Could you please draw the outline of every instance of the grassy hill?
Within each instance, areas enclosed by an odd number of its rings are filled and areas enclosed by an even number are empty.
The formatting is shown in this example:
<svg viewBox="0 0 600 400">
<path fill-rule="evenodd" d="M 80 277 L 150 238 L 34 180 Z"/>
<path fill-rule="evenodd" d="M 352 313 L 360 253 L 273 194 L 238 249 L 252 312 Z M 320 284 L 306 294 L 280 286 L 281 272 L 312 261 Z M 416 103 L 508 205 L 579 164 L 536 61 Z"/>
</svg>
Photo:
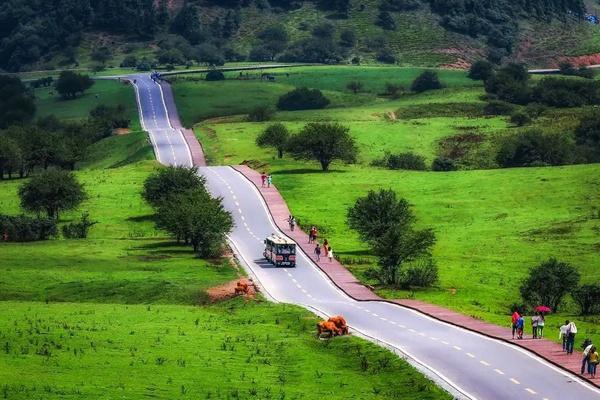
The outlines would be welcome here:
<svg viewBox="0 0 600 400">
<path fill-rule="evenodd" d="M 316 1 L 300 1 L 299 7 L 285 10 L 263 6 L 268 2 L 243 4 L 238 8 L 227 8 L 208 1 L 187 2 L 197 7 L 199 28 L 205 41 L 217 46 L 227 62 L 261 61 L 248 55 L 259 42 L 259 35 L 267 26 L 282 25 L 288 33 L 290 44 L 310 37 L 313 26 L 326 23 L 335 27 L 334 42 L 338 41 L 341 31 L 352 30 L 356 37 L 356 44 L 342 55 L 341 62 L 348 63 L 355 57 L 359 57 L 364 65 L 377 63 L 377 53 L 386 48 L 396 57 L 396 64 L 404 66 L 447 66 L 465 69 L 472 61 L 486 56 L 489 46 L 485 39 L 488 30 L 469 36 L 456 29 L 452 30 L 443 22 L 446 15 L 432 12 L 427 0 L 422 1 L 419 9 L 390 12 L 395 29 L 383 29 L 379 22 L 381 0 L 351 0 L 346 18 L 341 18 L 333 12 L 316 7 Z M 126 58 L 157 60 L 160 49 L 168 50 L 175 48 L 184 54 L 184 60 L 159 62 L 159 69 L 171 64 L 176 68 L 183 68 L 188 63 L 196 63 L 193 46 L 197 45 L 195 40 L 182 44 L 181 37 L 174 39 L 172 25 L 184 2 L 170 0 L 169 20 L 151 28 L 136 26 L 143 22 L 136 20 L 126 27 L 106 27 L 97 21 L 74 29 L 81 29 L 67 44 L 53 46 L 49 43 L 37 58 L 24 51 L 14 51 L 24 59 L 20 72 L 72 68 L 90 71 L 104 68 L 109 73 L 123 72 L 119 67 Z M 525 18 L 509 18 L 509 23 L 514 23 L 515 34 L 510 36 L 513 43 L 507 59 L 523 61 L 534 67 L 555 65 L 564 57 L 600 54 L 600 27 L 576 19 L 567 14 L 556 10 L 556 14 Z M 7 57 L 18 45 L 19 33 L 13 37 L 7 34 Z M 106 61 L 93 57 L 97 49 L 108 49 L 109 55 Z M 229 27 L 226 33 L 219 32 L 233 11 L 234 28 Z M 499 33 L 504 31 L 500 20 L 491 18 L 490 23 Z M 597 3 L 587 1 L 588 12 L 598 14 Z M 137 15 L 130 5 L 125 4 L 123 14 Z M 23 27 L 32 20 L 30 15 L 23 15 Z M 10 71 L 19 71 L 10 61 L 6 67 Z M 95 19 L 93 12 L 88 18 Z M 494 7 L 504 8 L 498 3 Z M 18 42 L 11 46 L 11 40 Z"/>
<path fill-rule="evenodd" d="M 340 260 L 365 282 L 375 284 L 364 273 L 375 261 L 366 247 L 345 224 L 346 211 L 356 199 L 372 189 L 391 188 L 411 203 L 421 226 L 434 228 L 438 239 L 433 252 L 440 269 L 440 285 L 431 289 L 406 292 L 383 289 L 379 293 L 388 297 L 413 297 L 453 308 L 459 311 L 506 326 L 510 305 L 520 302 L 519 287 L 529 268 L 552 256 L 573 263 L 581 273 L 583 283 L 598 281 L 597 234 L 599 228 L 600 168 L 598 164 L 557 167 L 506 169 L 477 169 L 445 173 L 426 171 L 392 171 L 371 167 L 370 162 L 388 152 L 413 151 L 431 161 L 438 152 L 443 139 L 467 132 L 483 135 L 484 142 L 492 146 L 496 138 L 520 132 L 503 117 L 483 116 L 482 89 L 455 71 L 442 77 L 448 88 L 439 91 L 404 95 L 395 101 L 377 95 L 383 79 L 373 79 L 374 85 L 358 95 L 352 95 L 343 87 L 348 75 L 338 81 L 328 79 L 326 69 L 323 81 L 313 81 L 310 85 L 336 92 L 335 99 L 349 98 L 348 103 L 341 100 L 324 110 L 288 112 L 278 112 L 273 119 L 296 131 L 309 121 L 334 121 L 347 125 L 360 147 L 359 164 L 352 166 L 334 164 L 330 173 L 321 173 L 316 163 L 296 161 L 288 157 L 277 159 L 274 150 L 258 148 L 254 142 L 256 135 L 269 123 L 248 123 L 243 115 L 204 121 L 196 126 L 196 132 L 211 162 L 234 164 L 244 162 L 273 174 L 274 181 L 302 226 L 319 226 L 321 236 L 329 240 Z M 543 129 L 567 131 L 572 129 L 578 109 L 570 110 L 552 110 L 533 124 Z M 597 337 L 596 317 L 582 318 L 574 316 L 578 309 L 570 299 L 561 314 L 550 316 L 548 324 L 553 329 L 566 317 L 581 321 L 582 337 Z M 186 110 L 188 100 L 201 96 L 212 83 L 202 83 L 195 95 L 192 83 L 177 83 L 175 87 L 179 104 Z M 389 69 L 394 81 L 405 82 L 413 74 L 413 70 Z M 245 108 L 232 101 L 229 108 L 224 96 L 215 99 L 229 113 L 244 112 Z M 369 82 L 370 68 L 355 68 L 353 77 Z M 241 85 L 246 82 L 224 82 L 215 85 Z M 255 102 L 266 102 L 268 98 L 257 98 Z"/>
</svg>

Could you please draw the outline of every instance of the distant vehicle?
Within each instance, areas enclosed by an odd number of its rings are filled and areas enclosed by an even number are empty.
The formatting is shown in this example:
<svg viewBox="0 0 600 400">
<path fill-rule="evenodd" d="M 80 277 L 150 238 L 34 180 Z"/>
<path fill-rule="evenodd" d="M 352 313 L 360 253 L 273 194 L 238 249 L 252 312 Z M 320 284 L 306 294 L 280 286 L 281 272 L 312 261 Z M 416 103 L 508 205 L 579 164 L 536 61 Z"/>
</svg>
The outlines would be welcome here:
<svg viewBox="0 0 600 400">
<path fill-rule="evenodd" d="M 290 239 L 273 234 L 265 239 L 264 258 L 277 267 L 295 267 L 296 263 L 296 244 Z"/>
</svg>

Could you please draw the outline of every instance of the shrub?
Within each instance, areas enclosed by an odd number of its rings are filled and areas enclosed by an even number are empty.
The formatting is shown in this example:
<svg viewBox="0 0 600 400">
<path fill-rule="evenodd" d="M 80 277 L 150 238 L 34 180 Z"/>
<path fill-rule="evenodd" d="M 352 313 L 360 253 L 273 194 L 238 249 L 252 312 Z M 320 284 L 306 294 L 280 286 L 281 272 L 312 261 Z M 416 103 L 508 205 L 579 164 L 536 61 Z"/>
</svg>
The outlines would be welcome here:
<svg viewBox="0 0 600 400">
<path fill-rule="evenodd" d="M 489 61 L 479 60 L 472 64 L 468 73 L 468 77 L 473 80 L 482 80 L 484 81 L 490 78 L 494 74 L 493 65 Z"/>
<path fill-rule="evenodd" d="M 534 166 L 563 165 L 573 162 L 574 156 L 574 145 L 566 135 L 554 134 L 549 134 L 536 130 L 531 130 L 504 138 L 500 145 L 496 158 L 498 164 L 505 168 L 514 167 Z"/>
<path fill-rule="evenodd" d="M 0 240 L 4 240 L 10 242 L 28 242 L 46 240 L 57 235 L 57 230 L 56 221 L 52 218 L 21 216 L 0 215 Z"/>
<path fill-rule="evenodd" d="M 436 157 L 432 163 L 432 167 L 430 168 L 434 171 L 443 172 L 453 171 L 457 170 L 457 167 L 454 161 L 448 158 L 442 157 Z"/>
<path fill-rule="evenodd" d="M 424 257 L 426 258 L 419 259 L 407 265 L 400 275 L 399 280 L 400 286 L 406 289 L 417 287 L 424 288 L 433 286 L 437 282 L 439 277 L 438 268 L 434 261 L 429 257 Z"/>
<path fill-rule="evenodd" d="M 249 113 L 247 119 L 251 122 L 262 122 L 271 120 L 273 116 L 274 112 L 269 106 L 264 105 L 260 105 L 253 108 Z"/>
<path fill-rule="evenodd" d="M 304 87 L 302 88 L 298 88 L 281 96 L 278 101 L 277 107 L 281 110 L 293 111 L 295 110 L 318 109 L 324 108 L 331 102 L 322 93 L 319 89 L 309 89 Z"/>
<path fill-rule="evenodd" d="M 592 110 L 583 116 L 578 126 L 575 131 L 576 143 L 582 147 L 587 155 L 588 162 L 596 162 L 600 161 L 600 111 L 596 110 Z"/>
<path fill-rule="evenodd" d="M 358 81 L 350 81 L 346 86 L 346 88 L 356 94 L 363 89 L 363 85 L 362 82 Z"/>
<path fill-rule="evenodd" d="M 426 170 L 425 158 L 423 156 L 410 152 L 404 152 L 406 153 L 392 154 L 388 155 L 385 163 L 387 168 L 394 170 Z"/>
<path fill-rule="evenodd" d="M 528 277 L 520 288 L 520 292 L 523 299 L 529 306 L 545 305 L 551 308 L 552 310 L 557 311 L 564 296 L 575 288 L 579 282 L 580 276 L 579 272 L 571 265 L 552 258 L 534 267 L 530 272 Z"/>
<path fill-rule="evenodd" d="M 138 62 L 137 58 L 133 55 L 127 55 L 123 60 L 120 65 L 120 67 L 125 68 L 133 68 L 137 66 Z"/>
<path fill-rule="evenodd" d="M 205 78 L 206 81 L 220 81 L 225 80 L 225 76 L 224 76 L 223 72 L 222 72 L 218 70 L 212 70 L 208 72 Z"/>
<path fill-rule="evenodd" d="M 574 300 L 579 306 L 581 315 L 587 315 L 600 313 L 600 285 L 596 284 L 586 284 L 588 285 L 583 285 L 577 288 L 572 292 L 572 296 Z"/>
<path fill-rule="evenodd" d="M 69 239 L 83 239 L 87 238 L 90 228 L 94 225 L 98 223 L 89 219 L 89 215 L 86 211 L 81 217 L 80 221 L 70 223 L 62 226 L 63 237 Z"/>
<path fill-rule="evenodd" d="M 577 79 L 554 78 L 550 77 L 541 80 L 536 86 L 534 90 L 534 96 L 539 102 L 550 106 L 559 107 L 578 107 L 584 105 L 591 105 L 600 104 L 600 82 Z"/>
<path fill-rule="evenodd" d="M 405 89 L 402 85 L 396 84 L 389 82 L 388 81 L 385 85 L 385 94 L 389 96 L 393 99 L 397 99 L 398 98 L 404 93 Z"/>
<path fill-rule="evenodd" d="M 437 73 L 433 71 L 425 71 L 420 75 L 413 81 L 411 86 L 411 90 L 417 93 L 419 93 L 430 90 L 434 90 L 441 89 L 443 86 L 439 80 Z"/>
<path fill-rule="evenodd" d="M 513 113 L 515 107 L 511 104 L 503 101 L 493 100 L 488 102 L 484 108 L 484 113 L 487 115 L 509 115 Z"/>
<path fill-rule="evenodd" d="M 396 58 L 394 53 L 391 49 L 387 48 L 383 48 L 377 52 L 376 59 L 381 62 L 387 64 L 392 64 L 396 63 Z"/>
<path fill-rule="evenodd" d="M 525 113 L 521 112 L 516 112 L 511 115 L 510 120 L 511 123 L 517 126 L 523 126 L 530 123 L 531 122 L 531 118 Z"/>
</svg>

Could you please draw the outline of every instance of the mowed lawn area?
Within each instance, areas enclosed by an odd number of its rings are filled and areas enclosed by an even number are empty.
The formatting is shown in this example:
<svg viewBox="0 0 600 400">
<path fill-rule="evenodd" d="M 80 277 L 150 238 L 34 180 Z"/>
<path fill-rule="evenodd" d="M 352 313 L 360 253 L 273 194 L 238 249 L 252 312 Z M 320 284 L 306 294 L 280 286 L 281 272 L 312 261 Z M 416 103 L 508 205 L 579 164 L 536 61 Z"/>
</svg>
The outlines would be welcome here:
<svg viewBox="0 0 600 400">
<path fill-rule="evenodd" d="M 385 90 L 386 83 L 393 83 L 408 88 L 413 79 L 425 70 L 421 68 L 332 66 L 314 67 L 281 68 L 263 71 L 275 77 L 275 82 L 260 79 L 261 72 L 257 71 L 242 72 L 243 78 L 247 80 L 240 79 L 240 72 L 226 72 L 227 81 L 205 83 L 203 74 L 187 75 L 172 79 L 174 83 L 174 91 L 181 119 L 186 126 L 190 126 L 205 119 L 247 113 L 258 105 L 268 105 L 274 107 L 279 96 L 295 88 L 304 86 L 321 89 L 331 101 L 328 110 L 349 106 L 368 105 L 378 101 L 377 95 Z M 439 70 L 441 80 L 450 88 L 480 86 L 480 84 L 467 79 L 461 71 Z M 363 89 L 355 95 L 345 87 L 350 81 L 360 81 L 363 85 Z"/>
<path fill-rule="evenodd" d="M 440 281 L 435 288 L 407 292 L 381 289 L 380 294 L 387 297 L 411 297 L 439 304 L 508 327 L 510 305 L 521 303 L 519 287 L 530 268 L 552 256 L 571 263 L 581 271 L 583 284 L 600 280 L 599 236 L 600 224 L 600 164 L 557 167 L 477 170 L 445 173 L 426 171 L 391 171 L 370 166 L 370 162 L 387 152 L 412 151 L 423 156 L 430 162 L 436 154 L 440 139 L 463 132 L 477 132 L 490 140 L 519 131 L 509 124 L 506 117 L 488 117 L 483 115 L 482 89 L 471 85 L 462 87 L 447 85 L 447 89 L 416 95 L 408 94 L 395 101 L 378 97 L 369 104 L 347 107 L 335 107 L 317 111 L 277 112 L 273 122 L 282 122 L 293 131 L 298 131 L 305 123 L 313 121 L 332 121 L 347 125 L 360 147 L 359 164 L 352 166 L 335 163 L 329 173 L 321 173 L 317 163 L 296 161 L 288 157 L 277 160 L 275 150 L 258 148 L 254 143 L 255 138 L 269 123 L 244 123 L 244 115 L 205 121 L 196 126 L 196 133 L 205 146 L 210 162 L 217 164 L 235 164 L 244 162 L 273 174 L 274 181 L 302 226 L 319 225 L 321 237 L 327 237 L 339 259 L 364 281 L 371 283 L 363 273 L 376 264 L 368 249 L 347 226 L 345 221 L 347 210 L 357 198 L 372 190 L 391 188 L 411 202 L 420 227 L 433 227 L 438 238 L 433 252 L 440 269 Z M 592 337 L 600 340 L 597 317 L 579 318 L 573 301 L 568 297 L 561 314 L 549 316 L 548 326 L 551 332 L 569 317 L 580 322 L 582 334 L 578 338 Z"/>
<path fill-rule="evenodd" d="M 398 357 L 387 350 L 356 337 L 345 337 L 322 342 L 315 337 L 316 316 L 300 308 L 266 302 L 260 295 L 251 299 L 233 299 L 211 304 L 205 289 L 238 279 L 242 273 L 229 258 L 210 260 L 198 259 L 188 246 L 178 245 L 164 233 L 155 229 L 150 208 L 142 199 L 140 193 L 144 179 L 160 166 L 151 159 L 152 150 L 144 133 L 135 132 L 128 135 L 111 137 L 93 145 L 87 161 L 75 172 L 90 196 L 78 211 L 62 214 L 61 224 L 79 217 L 84 210 L 97 222 L 87 239 L 77 240 L 56 239 L 33 243 L 0 243 L 0 397 L 10 399 L 80 399 L 103 398 L 140 399 L 149 397 L 161 399 L 187 398 L 198 399 L 363 399 L 447 399 L 451 397 Z M 7 214 L 19 214 L 18 188 L 25 180 L 0 181 L 0 209 Z M 74 119 L 84 118 L 88 107 L 78 104 L 80 99 L 67 103 L 81 110 L 72 114 Z"/>
</svg>

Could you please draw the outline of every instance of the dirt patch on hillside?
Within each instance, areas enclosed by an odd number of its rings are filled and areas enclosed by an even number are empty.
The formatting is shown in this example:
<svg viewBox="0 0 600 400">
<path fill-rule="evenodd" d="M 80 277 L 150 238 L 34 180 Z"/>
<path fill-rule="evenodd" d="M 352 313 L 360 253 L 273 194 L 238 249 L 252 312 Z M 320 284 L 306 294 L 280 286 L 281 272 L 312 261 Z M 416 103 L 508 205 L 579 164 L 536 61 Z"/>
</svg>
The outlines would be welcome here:
<svg viewBox="0 0 600 400">
<path fill-rule="evenodd" d="M 131 129 L 125 128 L 118 128 L 113 130 L 113 135 L 121 136 L 130 134 L 131 133 Z"/>
<path fill-rule="evenodd" d="M 241 294 L 247 299 L 253 299 L 256 294 L 256 289 L 252 281 L 248 279 L 237 279 L 227 283 L 207 289 L 206 291 L 210 299 L 210 301 L 214 303 L 238 296 L 238 294 L 234 293 L 239 281 L 248 284 L 248 294 Z"/>
<path fill-rule="evenodd" d="M 573 57 L 564 57 L 555 64 L 558 64 L 554 66 L 558 67 L 559 62 L 569 62 L 575 66 L 579 67 L 583 66 L 596 65 L 600 64 L 600 53 L 593 54 Z"/>
</svg>

